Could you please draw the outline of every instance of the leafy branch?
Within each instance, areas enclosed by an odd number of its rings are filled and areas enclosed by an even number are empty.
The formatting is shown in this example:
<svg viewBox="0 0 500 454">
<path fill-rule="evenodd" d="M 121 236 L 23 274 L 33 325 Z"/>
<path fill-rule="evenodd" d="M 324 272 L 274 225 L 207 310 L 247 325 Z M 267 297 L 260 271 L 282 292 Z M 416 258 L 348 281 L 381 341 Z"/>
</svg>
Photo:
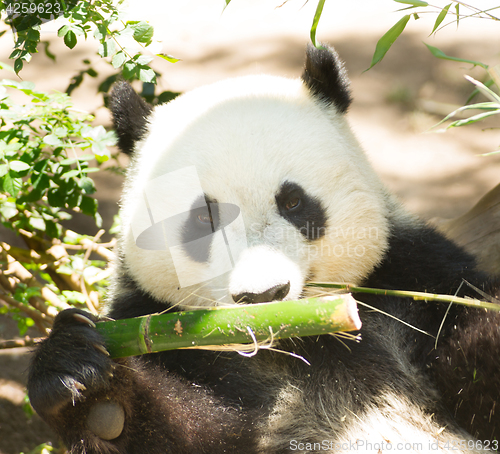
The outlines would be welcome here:
<svg viewBox="0 0 500 454">
<path fill-rule="evenodd" d="M 145 21 L 124 21 L 123 0 L 73 1 L 54 0 L 48 4 L 54 7 L 50 10 L 52 15 L 44 10 L 21 12 L 14 8 L 15 4 L 12 0 L 2 0 L 0 4 L 0 13 L 5 10 L 9 17 L 8 22 L 16 33 L 14 48 L 9 58 L 14 60 L 14 69 L 17 75 L 22 70 L 24 63 L 30 61 L 33 53 L 37 53 L 40 42 L 40 27 L 42 23 L 55 18 L 54 14 L 63 16 L 67 23 L 59 28 L 58 35 L 71 50 L 78 44 L 78 36 L 87 39 L 91 34 L 99 43 L 98 53 L 102 58 L 106 58 L 115 69 L 121 70 L 122 78 L 129 80 L 139 80 L 146 83 L 156 83 L 157 74 L 149 65 L 156 56 L 172 63 L 179 61 L 175 57 L 162 53 L 155 53 L 150 50 L 154 41 L 154 27 Z"/>
<path fill-rule="evenodd" d="M 94 217 L 96 224 L 100 225 L 97 200 L 93 197 L 95 186 L 89 175 L 100 168 L 90 164 L 96 160 L 98 165 L 111 159 L 107 146 L 115 144 L 115 136 L 101 126 L 91 127 L 92 116 L 74 109 L 68 96 L 61 93 L 49 94 L 36 90 L 32 83 L 5 80 L 0 83 L 0 220 L 5 227 L 14 231 L 26 243 L 27 249 L 12 246 L 4 242 L 0 242 L 0 313 L 9 315 L 17 320 L 20 333 L 24 336 L 30 326 L 36 326 L 40 332 L 47 333 L 57 312 L 74 304 L 86 305 L 94 313 L 100 305 L 109 273 L 105 267 L 112 256 L 112 243 L 99 244 L 98 239 L 68 231 L 62 224 L 76 212 Z M 27 101 L 23 103 L 14 102 L 11 95 L 22 93 Z M 89 259 L 90 251 L 100 255 L 103 260 Z"/>
</svg>

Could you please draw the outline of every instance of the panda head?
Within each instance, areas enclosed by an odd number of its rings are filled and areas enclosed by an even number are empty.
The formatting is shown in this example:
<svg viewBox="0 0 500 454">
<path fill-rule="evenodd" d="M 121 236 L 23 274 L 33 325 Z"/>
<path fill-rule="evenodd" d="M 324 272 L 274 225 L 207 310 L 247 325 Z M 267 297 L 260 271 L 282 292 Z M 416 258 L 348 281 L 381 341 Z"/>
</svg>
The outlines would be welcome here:
<svg viewBox="0 0 500 454">
<path fill-rule="evenodd" d="M 231 79 L 193 90 L 164 105 L 150 109 L 125 82 L 114 87 L 111 107 L 121 149 L 132 156 L 122 202 L 122 233 L 119 249 L 123 269 L 141 289 L 159 300 L 186 308 L 238 302 L 260 302 L 281 299 L 296 299 L 304 295 L 304 285 L 308 280 L 360 283 L 381 260 L 387 248 L 389 199 L 344 118 L 351 101 L 346 74 L 334 50 L 308 47 L 303 77 L 296 80 L 266 76 L 251 76 Z"/>
</svg>

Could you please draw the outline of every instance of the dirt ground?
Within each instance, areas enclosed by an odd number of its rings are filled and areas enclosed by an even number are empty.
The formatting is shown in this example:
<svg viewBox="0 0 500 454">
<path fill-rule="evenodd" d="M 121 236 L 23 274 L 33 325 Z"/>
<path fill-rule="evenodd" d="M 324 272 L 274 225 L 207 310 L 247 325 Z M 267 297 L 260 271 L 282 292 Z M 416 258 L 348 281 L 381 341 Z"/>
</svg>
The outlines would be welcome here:
<svg viewBox="0 0 500 454">
<path fill-rule="evenodd" d="M 391 190 L 396 193 L 410 210 L 428 219 L 435 217 L 452 218 L 465 212 L 484 194 L 500 182 L 500 156 L 485 157 L 478 155 L 495 150 L 500 144 L 497 121 L 438 134 L 427 133 L 428 129 L 454 108 L 464 103 L 471 92 L 471 85 L 462 78 L 465 73 L 484 81 L 484 70 L 465 64 L 440 60 L 431 56 L 421 41 L 437 46 L 449 55 L 482 61 L 493 66 L 499 63 L 498 46 L 500 31 L 487 21 L 478 20 L 458 29 L 452 24 L 436 37 L 428 37 L 434 19 L 423 18 L 410 23 L 411 28 L 397 41 L 383 62 L 367 72 L 377 39 L 402 15 L 393 13 L 398 7 L 391 1 L 358 0 L 342 6 L 327 3 L 318 32 L 319 39 L 334 45 L 344 60 L 350 75 L 355 100 L 349 114 L 351 124 L 373 164 Z M 315 5 L 292 1 L 280 8 L 274 8 L 282 2 L 265 2 L 261 0 L 234 0 L 223 14 L 220 0 L 165 1 L 160 3 L 132 1 L 133 13 L 152 22 L 163 41 L 163 51 L 182 59 L 175 66 L 162 61 L 154 63 L 154 68 L 162 73 L 161 90 L 184 91 L 199 85 L 226 77 L 252 73 L 268 73 L 296 77 L 301 73 L 304 50 Z M 21 408 L 29 356 L 25 348 L 0 352 L 0 454 L 27 453 L 38 444 L 56 438 L 38 417 L 27 420 Z M 112 69 L 94 56 L 95 46 L 81 41 L 73 51 L 67 51 L 53 32 L 57 26 L 44 28 L 44 37 L 51 42 L 51 50 L 59 56 L 55 64 L 42 54 L 36 55 L 22 74 L 23 79 L 36 81 L 38 88 L 64 90 L 72 74 L 84 68 L 83 58 L 92 58 L 99 72 L 98 79 L 87 79 L 74 93 L 75 106 L 95 113 L 99 122 L 109 127 L 109 117 L 95 88 Z M 99 173 L 96 178 L 102 214 L 107 228 L 116 212 L 121 183 L 119 178 Z M 15 337 L 15 326 L 0 317 L 0 339 Z M 7 61 L 12 39 L 6 35 L 0 39 L 0 61 Z M 95 231 L 90 221 L 80 218 L 75 221 L 78 230 Z M 9 241 L 13 238 L 2 229 L 0 239 Z M 12 78 L 12 74 L 0 71 L 0 77 Z"/>
</svg>

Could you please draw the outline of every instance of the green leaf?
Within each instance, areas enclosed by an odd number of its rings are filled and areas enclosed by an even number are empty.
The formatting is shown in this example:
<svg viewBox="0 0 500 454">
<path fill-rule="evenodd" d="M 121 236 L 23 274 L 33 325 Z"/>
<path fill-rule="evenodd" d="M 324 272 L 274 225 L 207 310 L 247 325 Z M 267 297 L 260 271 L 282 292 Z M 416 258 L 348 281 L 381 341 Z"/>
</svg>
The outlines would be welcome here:
<svg viewBox="0 0 500 454">
<path fill-rule="evenodd" d="M 16 204 L 12 202 L 5 202 L 0 204 L 0 213 L 4 219 L 4 220 L 8 220 L 19 213 L 16 207 Z"/>
<path fill-rule="evenodd" d="M 156 75 L 154 71 L 150 68 L 144 65 L 140 65 L 138 68 L 138 77 L 140 81 L 147 83 L 154 83 L 156 80 Z"/>
<path fill-rule="evenodd" d="M 17 319 L 17 326 L 20 336 L 24 336 L 28 330 L 28 329 L 34 325 L 34 321 L 32 318 L 28 317 L 20 317 L 18 318 Z"/>
<path fill-rule="evenodd" d="M 66 35 L 71 29 L 70 25 L 65 25 L 60 28 L 59 28 L 57 33 L 58 35 L 58 37 L 62 37 Z"/>
<path fill-rule="evenodd" d="M 9 169 L 9 168 L 8 164 L 1 164 L 0 167 L 0 177 L 2 177 L 8 173 Z"/>
<path fill-rule="evenodd" d="M 144 21 L 141 21 L 136 23 L 131 22 L 127 22 L 127 24 L 133 24 L 133 37 L 136 42 L 143 43 L 149 43 L 154 34 L 154 29 L 151 25 Z"/>
<path fill-rule="evenodd" d="M 80 170 L 76 169 L 74 169 L 64 173 L 61 177 L 62 179 L 67 180 L 72 177 L 80 175 Z"/>
<path fill-rule="evenodd" d="M 124 78 L 128 80 L 130 80 L 135 76 L 137 64 L 135 62 L 128 60 L 123 66 L 122 73 Z"/>
<path fill-rule="evenodd" d="M 111 62 L 113 67 L 116 69 L 122 66 L 123 65 L 127 58 L 126 54 L 122 51 L 118 51 L 113 57 Z"/>
<path fill-rule="evenodd" d="M 62 141 L 54 134 L 49 134 L 43 137 L 43 143 L 47 144 L 48 145 L 56 147 L 62 145 Z"/>
<path fill-rule="evenodd" d="M 98 24 L 96 29 L 95 29 L 93 34 L 94 38 L 98 40 L 98 41 L 102 41 L 105 37 L 108 34 L 106 25 L 102 24 Z"/>
<path fill-rule="evenodd" d="M 16 160 L 15 161 L 11 161 L 9 164 L 10 169 L 17 172 L 21 172 L 30 168 L 30 165 L 22 161 Z"/>
<path fill-rule="evenodd" d="M 435 128 L 453 117 L 459 113 L 468 110 L 486 110 L 491 111 L 493 110 L 497 112 L 500 111 L 500 103 L 496 102 L 487 102 L 483 103 L 480 103 L 468 105 L 463 106 L 455 110 L 449 114 L 438 123 L 431 128 Z"/>
<path fill-rule="evenodd" d="M 447 14 L 449 9 L 452 4 L 451 3 L 442 8 L 442 9 L 438 16 L 436 20 L 432 31 L 430 34 L 431 35 L 432 35 L 443 21 L 445 18 Z"/>
<path fill-rule="evenodd" d="M 323 9 L 325 2 L 325 0 L 319 0 L 318 3 L 313 20 L 313 21 L 310 32 L 310 37 L 311 41 L 315 47 L 317 47 L 316 38 L 316 32 L 318 24 L 322 14 Z"/>
<path fill-rule="evenodd" d="M 166 60 L 171 63 L 175 63 L 181 60 L 179 59 L 167 54 L 160 53 L 155 55 L 157 56 L 165 60 Z"/>
<path fill-rule="evenodd" d="M 24 63 L 22 59 L 21 58 L 17 58 L 14 63 L 14 70 L 16 73 L 17 74 L 22 70 Z"/>
<path fill-rule="evenodd" d="M 82 177 L 78 183 L 78 186 L 87 194 L 93 194 L 96 190 L 94 183 L 92 179 L 88 177 Z"/>
<path fill-rule="evenodd" d="M 77 38 L 75 32 L 74 34 L 73 30 L 68 30 L 66 34 L 64 36 L 64 42 L 67 47 L 71 49 L 73 49 L 75 46 L 77 42 Z"/>
<path fill-rule="evenodd" d="M 500 96 L 490 89 L 487 86 L 480 82 L 465 74 L 464 78 L 476 86 L 479 91 L 486 97 L 495 103 L 500 103 Z"/>
<path fill-rule="evenodd" d="M 45 222 L 42 218 L 34 217 L 33 216 L 29 218 L 29 225 L 35 229 L 42 231 L 45 231 L 46 227 Z"/>
<path fill-rule="evenodd" d="M 458 120 L 448 125 L 447 129 L 455 127 L 458 127 L 468 125 L 479 121 L 491 116 L 500 114 L 500 109 L 498 110 L 490 111 L 475 115 L 466 119 Z"/>
<path fill-rule="evenodd" d="M 36 178 L 32 180 L 33 185 L 34 189 L 41 191 L 50 187 L 50 181 L 51 181 L 49 177 L 46 173 L 40 173 Z"/>
<path fill-rule="evenodd" d="M 80 208 L 84 214 L 88 215 L 93 216 L 96 214 L 98 206 L 98 201 L 95 199 L 91 197 L 85 196 L 83 196 L 79 205 Z"/>
<path fill-rule="evenodd" d="M 61 189 L 57 189 L 53 188 L 48 191 L 47 196 L 48 202 L 52 207 L 56 207 L 58 208 L 63 207 L 65 206 L 66 198 L 66 193 Z"/>
<path fill-rule="evenodd" d="M 17 197 L 18 192 L 16 178 L 12 177 L 11 173 L 9 171 L 0 181 L 2 184 L 3 191 L 9 193 L 12 197 Z"/>
<path fill-rule="evenodd" d="M 404 4 L 409 4 L 415 7 L 419 7 L 424 6 L 422 7 L 428 6 L 428 3 L 424 1 L 416 0 L 393 0 L 396 2 Z"/>
<path fill-rule="evenodd" d="M 27 36 L 27 40 L 29 41 L 33 41 L 37 43 L 39 42 L 40 38 L 40 31 L 34 28 L 29 28 L 28 31 Z"/>
<path fill-rule="evenodd" d="M 59 238 L 62 234 L 62 227 L 58 224 L 52 221 L 46 221 L 46 230 L 45 230 L 48 235 L 53 238 Z"/>
<path fill-rule="evenodd" d="M 102 43 L 99 47 L 98 54 L 102 57 L 109 57 L 115 54 L 116 50 L 116 47 L 115 42 L 113 39 L 109 39 Z"/>
<path fill-rule="evenodd" d="M 411 16 L 412 15 L 405 15 L 387 32 L 383 35 L 377 43 L 370 67 L 368 69 L 372 68 L 376 64 L 381 61 L 387 52 L 395 41 L 401 34 L 404 30 Z"/>
<path fill-rule="evenodd" d="M 150 57 L 152 56 L 137 54 L 134 58 L 134 60 L 137 64 L 142 65 L 148 65 L 154 58 L 155 57 Z"/>
<path fill-rule="evenodd" d="M 447 55 L 439 49 L 433 46 L 424 43 L 430 51 L 434 56 L 441 59 L 454 61 L 471 64 L 475 66 L 480 66 L 487 70 L 489 66 L 485 64 L 477 61 L 470 60 L 454 57 L 452 57 Z"/>
<path fill-rule="evenodd" d="M 13 68 L 9 65 L 5 63 L 1 62 L 0 63 L 0 70 L 7 70 L 13 72 L 14 72 L 14 68 Z"/>
<path fill-rule="evenodd" d="M 67 301 L 73 304 L 85 304 L 85 298 L 83 294 L 79 292 L 74 291 L 70 291 L 64 290 L 66 291 L 62 291 L 62 295 L 67 299 Z"/>
<path fill-rule="evenodd" d="M 19 58 L 22 52 L 21 49 L 14 49 L 14 51 L 9 55 L 9 59 L 14 59 Z"/>
</svg>

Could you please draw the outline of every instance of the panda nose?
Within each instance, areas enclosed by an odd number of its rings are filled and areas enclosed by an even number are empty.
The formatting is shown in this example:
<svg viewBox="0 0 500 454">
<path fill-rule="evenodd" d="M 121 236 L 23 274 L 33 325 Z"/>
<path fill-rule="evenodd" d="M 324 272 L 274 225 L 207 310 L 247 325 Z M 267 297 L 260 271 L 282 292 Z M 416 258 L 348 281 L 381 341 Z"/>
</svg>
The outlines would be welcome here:
<svg viewBox="0 0 500 454">
<path fill-rule="evenodd" d="M 290 288 L 290 283 L 289 281 L 285 284 L 279 284 L 268 289 L 260 293 L 244 292 L 237 294 L 232 295 L 233 300 L 238 303 L 242 303 L 249 304 L 283 300 L 289 292 Z"/>
</svg>

